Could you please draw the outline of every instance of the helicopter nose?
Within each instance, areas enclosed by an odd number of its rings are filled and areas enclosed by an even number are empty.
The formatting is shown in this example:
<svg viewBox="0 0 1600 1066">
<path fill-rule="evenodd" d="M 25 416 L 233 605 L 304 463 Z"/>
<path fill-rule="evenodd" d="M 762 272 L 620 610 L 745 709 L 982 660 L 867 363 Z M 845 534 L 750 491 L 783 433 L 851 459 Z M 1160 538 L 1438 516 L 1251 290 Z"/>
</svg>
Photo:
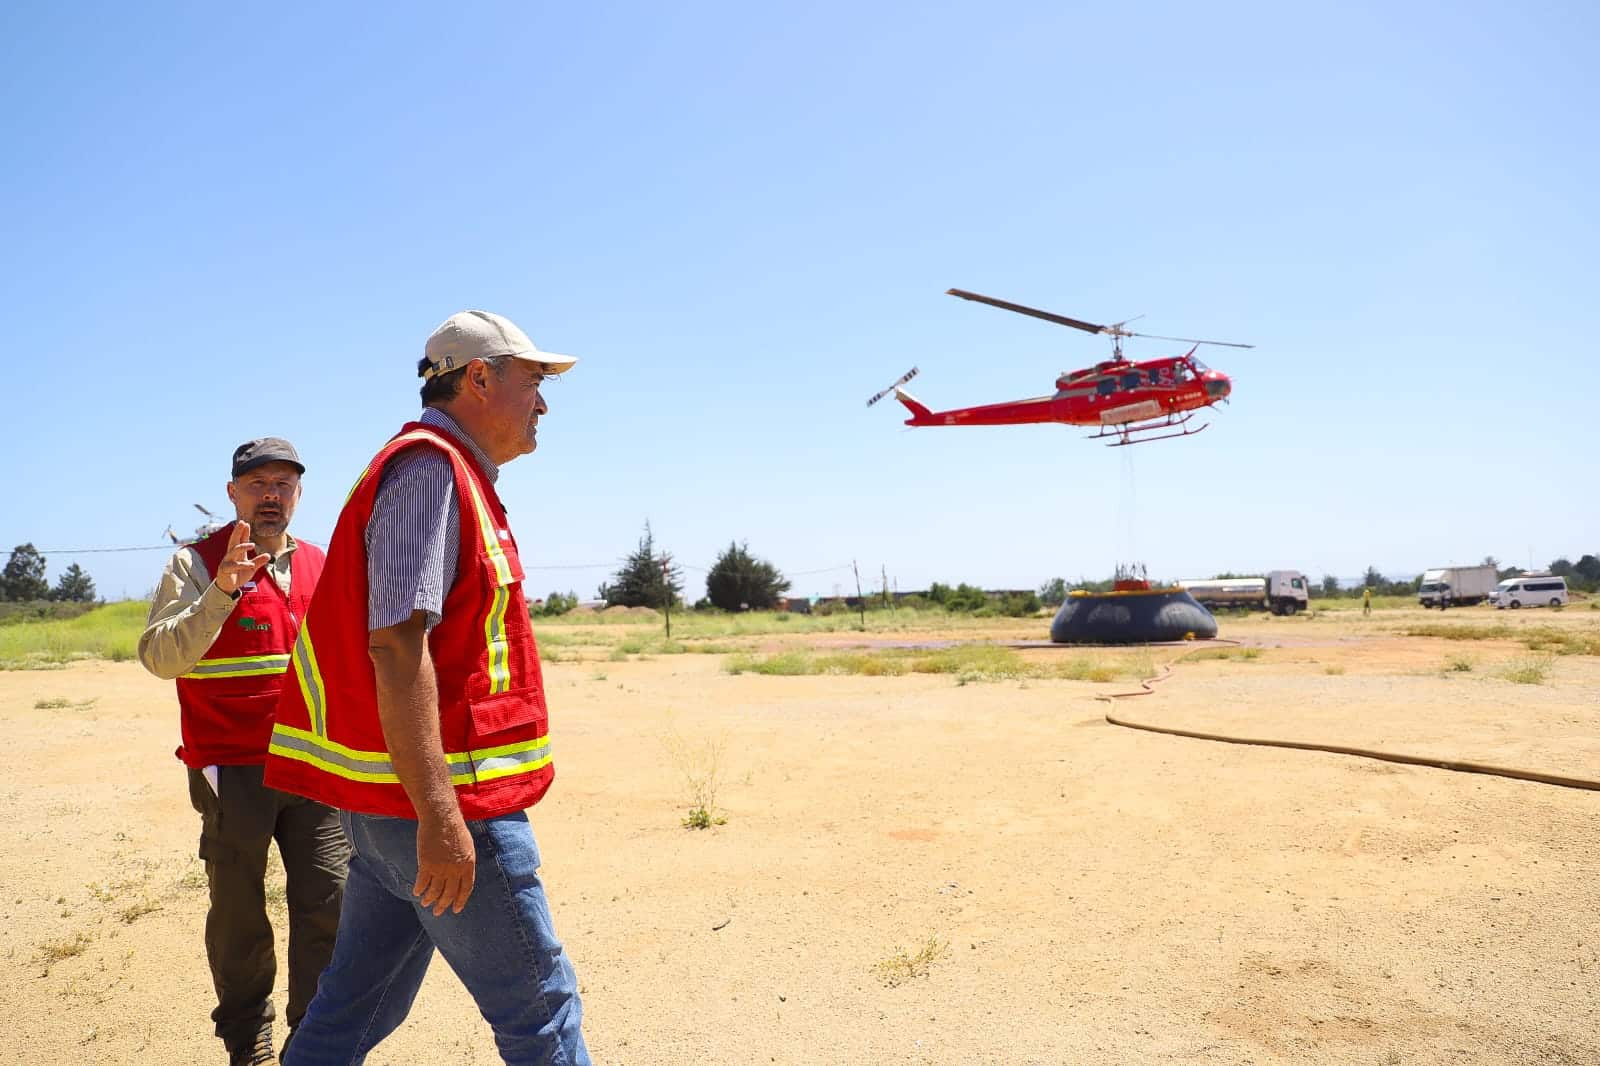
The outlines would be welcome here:
<svg viewBox="0 0 1600 1066">
<path fill-rule="evenodd" d="M 1224 399 L 1231 393 L 1231 381 L 1226 376 L 1219 373 L 1213 372 L 1214 376 L 1209 378 L 1205 382 L 1205 388 L 1208 397 L 1214 399 Z"/>
</svg>

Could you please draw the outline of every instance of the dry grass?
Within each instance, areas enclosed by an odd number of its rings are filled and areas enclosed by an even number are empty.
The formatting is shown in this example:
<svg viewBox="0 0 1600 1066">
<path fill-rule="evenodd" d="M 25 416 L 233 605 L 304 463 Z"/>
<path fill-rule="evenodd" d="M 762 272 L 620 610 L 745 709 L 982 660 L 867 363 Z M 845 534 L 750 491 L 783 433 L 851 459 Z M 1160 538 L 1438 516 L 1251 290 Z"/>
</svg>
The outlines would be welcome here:
<svg viewBox="0 0 1600 1066">
<path fill-rule="evenodd" d="M 1187 662 L 1213 660 L 1234 660 L 1251 661 L 1259 659 L 1262 654 L 1262 649 L 1255 647 L 1226 647 L 1222 648 L 1209 648 L 1189 653 L 1182 657 Z"/>
<path fill-rule="evenodd" d="M 931 936 L 912 954 L 902 950 L 874 964 L 872 971 L 886 987 L 897 987 L 914 979 L 927 976 L 933 964 L 949 954 L 949 945 Z"/>
<path fill-rule="evenodd" d="M 123 908 L 118 913 L 118 918 L 125 924 L 131 924 L 143 916 L 163 909 L 160 904 L 149 898 L 145 898 Z"/>
<path fill-rule="evenodd" d="M 92 935 L 80 930 L 69 937 L 43 943 L 38 948 L 37 959 L 44 964 L 44 972 L 46 976 L 55 964 L 69 958 L 81 955 L 94 940 Z"/>
<path fill-rule="evenodd" d="M 723 774 L 726 739 L 721 737 L 691 742 L 674 730 L 663 738 L 663 744 L 684 780 L 687 812 L 681 823 L 685 829 L 706 829 L 726 823 L 726 817 L 719 812 L 715 802 Z"/>
<path fill-rule="evenodd" d="M 1399 630 L 1405 636 L 1426 637 L 1458 641 L 1511 640 L 1520 642 L 1531 651 L 1548 651 L 1557 655 L 1600 655 L 1600 633 L 1589 630 L 1572 630 L 1550 626 L 1513 626 L 1505 624 L 1464 624 L 1429 623 L 1408 625 Z"/>
<path fill-rule="evenodd" d="M 739 653 L 729 656 L 723 668 L 731 674 L 752 673 L 776 676 L 828 675 L 895 676 L 907 674 L 954 674 L 959 684 L 987 681 L 1046 679 L 1104 682 L 1125 678 L 1143 679 L 1156 672 L 1149 651 L 1140 649 L 1118 655 L 1081 655 L 1066 660 L 1028 661 L 1009 649 L 995 645 L 970 644 L 938 649 L 891 649 L 857 652 L 821 652 L 798 650 L 766 655 Z"/>
<path fill-rule="evenodd" d="M 1541 685 L 1547 682 L 1554 666 L 1554 656 L 1549 653 L 1524 656 L 1509 663 L 1497 674 L 1502 678 L 1518 684 Z"/>
</svg>

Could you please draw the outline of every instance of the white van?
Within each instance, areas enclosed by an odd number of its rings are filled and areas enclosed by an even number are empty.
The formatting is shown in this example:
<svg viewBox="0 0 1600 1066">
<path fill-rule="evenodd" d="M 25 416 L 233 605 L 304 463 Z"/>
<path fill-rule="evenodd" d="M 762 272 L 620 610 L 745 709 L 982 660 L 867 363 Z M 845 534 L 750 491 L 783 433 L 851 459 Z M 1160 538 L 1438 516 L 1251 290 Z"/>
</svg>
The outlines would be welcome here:
<svg viewBox="0 0 1600 1066">
<path fill-rule="evenodd" d="M 1558 576 L 1523 576 L 1501 580 L 1489 598 L 1498 609 L 1540 606 L 1562 607 L 1568 600 L 1569 596 L 1565 578 Z"/>
</svg>

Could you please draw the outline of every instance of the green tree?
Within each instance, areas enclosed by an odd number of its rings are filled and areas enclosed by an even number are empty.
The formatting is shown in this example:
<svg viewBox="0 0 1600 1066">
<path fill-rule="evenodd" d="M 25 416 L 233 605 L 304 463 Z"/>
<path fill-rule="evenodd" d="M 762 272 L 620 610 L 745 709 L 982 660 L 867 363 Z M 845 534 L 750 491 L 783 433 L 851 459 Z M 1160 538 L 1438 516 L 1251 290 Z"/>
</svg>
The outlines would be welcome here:
<svg viewBox="0 0 1600 1066">
<path fill-rule="evenodd" d="M 24 543 L 14 548 L 0 576 L 0 599 L 16 602 L 41 600 L 46 599 L 49 593 L 49 586 L 45 577 L 46 569 L 46 560 L 31 543 Z"/>
<path fill-rule="evenodd" d="M 545 617 L 553 617 L 563 615 L 574 609 L 578 602 L 575 592 L 571 591 L 564 595 L 553 590 L 545 599 L 543 605 L 538 610 L 539 615 Z"/>
<path fill-rule="evenodd" d="M 945 602 L 946 608 L 951 611 L 974 612 L 988 606 L 988 598 L 982 589 L 962 582 L 953 591 L 949 592 Z"/>
<path fill-rule="evenodd" d="M 706 578 L 706 596 L 712 605 L 726 611 L 767 610 L 776 607 L 779 599 L 791 584 L 771 563 L 751 556 L 747 545 L 730 542 L 729 546 L 715 561 Z"/>
<path fill-rule="evenodd" d="M 1590 590 L 1600 586 L 1600 558 L 1593 554 L 1584 554 L 1575 565 L 1575 570 Z"/>
<path fill-rule="evenodd" d="M 1055 577 L 1041 585 L 1038 592 L 1038 596 L 1042 603 L 1049 606 L 1060 606 L 1065 600 L 1067 593 L 1066 582 L 1060 577 Z"/>
<path fill-rule="evenodd" d="M 1032 591 L 1006 594 L 998 604 L 999 613 L 1012 617 L 1029 617 L 1037 613 L 1040 609 L 1042 604 L 1039 595 Z"/>
<path fill-rule="evenodd" d="M 78 602 L 92 602 L 95 598 L 95 588 L 91 577 L 74 562 L 60 576 L 57 584 L 50 597 L 56 601 Z"/>
<path fill-rule="evenodd" d="M 1321 582 L 1321 595 L 1328 597 L 1335 597 L 1339 595 L 1340 591 L 1340 585 L 1337 577 L 1330 575 L 1325 575 Z"/>
<path fill-rule="evenodd" d="M 647 521 L 637 549 L 624 560 L 621 568 L 614 574 L 611 582 L 600 586 L 598 595 L 610 606 L 647 606 L 660 609 L 670 604 L 677 607 L 681 602 L 679 596 L 682 586 L 666 555 L 655 550 L 652 529 Z"/>
</svg>

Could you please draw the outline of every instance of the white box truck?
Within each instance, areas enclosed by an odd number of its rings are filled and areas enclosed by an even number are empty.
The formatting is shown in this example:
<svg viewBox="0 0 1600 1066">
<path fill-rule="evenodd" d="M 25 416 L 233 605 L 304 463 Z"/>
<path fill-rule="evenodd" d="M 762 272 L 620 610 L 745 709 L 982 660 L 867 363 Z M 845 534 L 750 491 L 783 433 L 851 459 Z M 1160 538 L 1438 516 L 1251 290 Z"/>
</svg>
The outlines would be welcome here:
<svg viewBox="0 0 1600 1066">
<path fill-rule="evenodd" d="M 1263 577 L 1182 580 L 1177 583 L 1197 601 L 1208 608 L 1227 607 L 1270 610 L 1274 615 L 1292 615 L 1308 606 L 1308 581 L 1302 573 L 1292 570 L 1273 570 Z"/>
<path fill-rule="evenodd" d="M 1496 567 L 1489 565 L 1448 567 L 1425 570 L 1418 593 L 1419 604 L 1424 607 L 1465 606 L 1484 602 L 1495 589 L 1499 579 Z"/>
</svg>

